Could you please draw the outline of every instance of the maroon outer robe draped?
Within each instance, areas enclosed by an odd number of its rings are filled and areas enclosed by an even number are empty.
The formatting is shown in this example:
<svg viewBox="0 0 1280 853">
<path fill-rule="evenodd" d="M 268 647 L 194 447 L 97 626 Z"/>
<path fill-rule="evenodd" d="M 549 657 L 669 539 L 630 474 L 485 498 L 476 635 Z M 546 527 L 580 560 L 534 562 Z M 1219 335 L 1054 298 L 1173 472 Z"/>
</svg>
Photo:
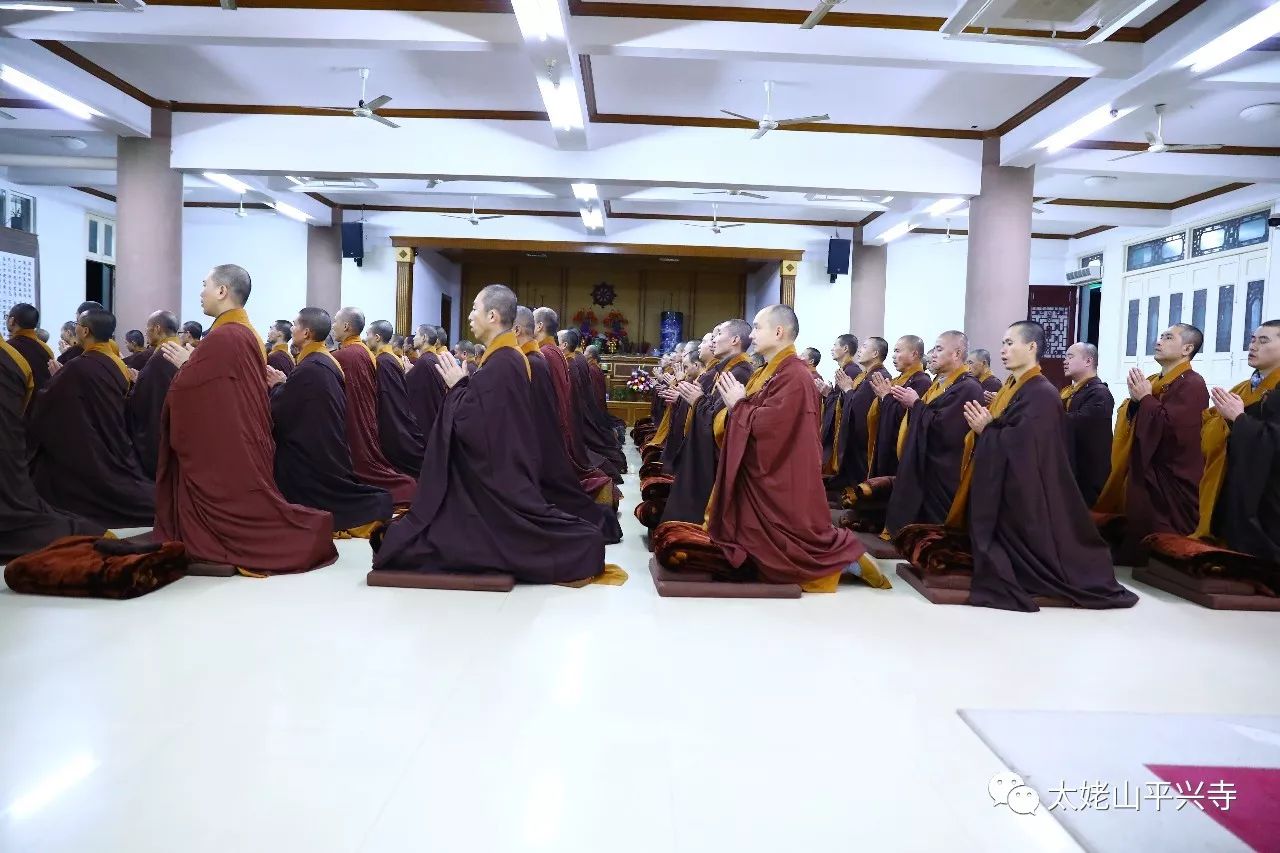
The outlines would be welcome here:
<svg viewBox="0 0 1280 853">
<path fill-rule="evenodd" d="M 149 346 L 145 349 L 122 358 L 125 365 L 135 370 L 141 371 L 150 360 L 155 353 L 155 349 Z"/>
<path fill-rule="evenodd" d="M 363 483 L 388 490 L 396 504 L 406 503 L 412 500 L 416 485 L 414 479 L 394 469 L 383 453 L 379 440 L 378 422 L 377 379 L 375 366 L 368 349 L 362 343 L 345 344 L 331 353 L 344 372 L 347 403 L 346 416 L 346 432 L 356 475 Z"/>
<path fill-rule="evenodd" d="M 0 491 L 0 562 L 43 548 L 62 536 L 83 535 L 101 536 L 106 530 L 106 524 L 98 524 L 55 508 L 42 499 L 35 489 L 24 461 L 27 457 L 24 407 L 27 391 L 25 375 L 8 350 L 0 347 L 0 483 L 4 484 Z"/>
<path fill-rule="evenodd" d="M 627 473 L 627 462 L 606 414 L 598 408 L 591 386 L 590 371 L 586 358 L 581 355 L 566 358 L 573 387 L 574 397 L 585 444 L 593 452 L 600 455 L 609 465 L 604 470 L 612 475 L 617 471 L 615 482 L 621 483 L 621 474 Z"/>
<path fill-rule="evenodd" d="M 1280 393 L 1272 392 L 1245 410 L 1230 426 L 1225 475 L 1214 512 L 1212 533 L 1226 542 L 1229 548 L 1280 564 Z"/>
<path fill-rule="evenodd" d="M 685 424 L 689 417 L 690 406 L 682 396 L 674 401 L 670 417 L 667 435 L 663 443 L 659 458 L 665 474 L 673 473 L 679 451 L 686 438 Z M 707 391 L 703 378 L 710 371 L 705 371 L 699 377 L 699 384 L 703 387 L 704 395 Z"/>
<path fill-rule="evenodd" d="M 47 384 L 50 378 L 48 363 L 51 357 L 39 341 L 23 336 L 16 335 L 7 340 L 11 347 L 24 357 L 30 368 L 34 385 L 34 391 L 38 394 Z"/>
<path fill-rule="evenodd" d="M 359 482 L 354 473 L 345 430 L 346 399 L 342 377 L 336 365 L 321 353 L 304 358 L 285 382 L 272 389 L 270 403 L 275 443 L 274 476 L 281 493 L 291 503 L 332 513 L 334 530 L 343 531 L 392 518 L 392 498 L 386 490 Z"/>
<path fill-rule="evenodd" d="M 731 356 L 722 360 L 698 378 L 704 395 L 695 403 L 691 425 L 670 472 L 674 477 L 666 501 L 661 521 L 683 521 L 700 525 L 705 523 L 707 507 L 716 480 L 720 451 L 714 432 L 714 419 L 724 408 L 723 399 L 715 389 L 715 383 L 726 368 L 744 386 L 749 380 L 754 368 L 749 360 L 743 360 L 728 369 Z"/>
<path fill-rule="evenodd" d="M 1158 400 L 1153 393 L 1128 407 L 1132 420 L 1133 438 L 1126 492 L 1126 554 L 1132 557 L 1138 542 L 1151 533 L 1172 533 L 1188 536 L 1197 527 L 1199 512 L 1199 485 L 1204 466 L 1200 437 L 1202 414 L 1208 407 L 1209 396 L 1205 380 L 1195 370 L 1188 370 L 1171 382 Z"/>
<path fill-rule="evenodd" d="M 880 401 L 878 425 L 874 459 L 868 460 L 870 469 L 867 478 L 882 477 L 892 477 L 897 474 L 899 463 L 897 447 L 900 424 L 907 411 L 887 393 Z M 922 397 L 931 385 L 931 379 L 926 371 L 921 370 L 912 375 L 903 386 L 914 390 Z"/>
<path fill-rule="evenodd" d="M 156 477 L 160 443 L 162 416 L 167 393 L 179 369 L 163 357 L 149 359 L 140 371 L 125 404 L 126 424 L 143 474 L 154 483 Z"/>
<path fill-rule="evenodd" d="M 423 437 L 429 435 L 448 389 L 437 368 L 440 363 L 437 353 L 424 351 L 405 376 L 409 407 Z"/>
<path fill-rule="evenodd" d="M 286 378 L 290 376 L 295 366 L 295 362 L 288 350 L 273 349 L 267 356 L 267 365 L 285 374 Z"/>
<path fill-rule="evenodd" d="M 980 380 L 980 384 L 983 391 L 989 393 L 997 393 L 1001 390 L 1003 382 L 994 375 L 989 375 L 984 379 Z"/>
<path fill-rule="evenodd" d="M 841 409 L 842 420 L 839 438 L 834 450 L 839 460 L 839 469 L 827 482 L 827 490 L 841 489 L 859 484 L 868 478 L 867 448 L 868 444 L 868 412 L 875 399 L 874 389 L 869 376 L 855 389 L 841 393 L 842 402 Z M 887 380 L 891 379 L 889 372 L 881 366 L 870 373 L 882 376 Z"/>
<path fill-rule="evenodd" d="M 90 353 L 65 365 L 49 382 L 42 394 L 34 401 L 29 424 L 28 442 L 33 449 L 32 474 L 37 491 L 48 503 L 109 527 L 151 527 L 156 509 L 154 484 L 141 471 L 125 424 L 125 397 L 130 385 L 116 364 L 103 354 Z"/>
<path fill-rule="evenodd" d="M 893 536 L 904 526 L 911 523 L 942 524 L 946 519 L 960 482 L 965 439 L 970 429 L 962 413 L 965 402 L 984 404 L 982 388 L 976 379 L 965 372 L 931 402 L 925 403 L 923 397 L 912 406 L 903 451 L 886 514 L 886 527 Z"/>
<path fill-rule="evenodd" d="M 420 474 L 424 449 L 423 435 L 411 412 L 408 396 L 405 372 L 398 358 L 393 353 L 383 352 L 377 355 L 376 361 L 379 445 L 385 457 L 397 471 L 417 479 Z"/>
<path fill-rule="evenodd" d="M 1117 608 L 1134 606 L 1138 597 L 1116 581 L 1109 548 L 1102 539 L 1075 484 L 1065 447 L 1065 418 L 1057 389 L 1043 375 L 1029 378 L 1016 393 L 1004 413 L 985 428 L 975 443 L 969 509 L 969 529 L 974 561 L 969 604 L 1010 610 L 1037 611 L 1033 596 L 1064 598 L 1083 608 Z"/>
<path fill-rule="evenodd" d="M 833 528 L 821 477 L 818 393 L 807 367 L 793 355 L 784 354 L 774 373 L 756 393 L 736 404 L 726 417 L 724 440 L 718 466 L 715 493 L 708 515 L 708 532 L 732 566 L 742 567 L 749 559 L 762 579 L 774 583 L 806 583 L 841 572 L 865 552 L 851 530 Z"/>
<path fill-rule="evenodd" d="M 842 452 L 843 444 L 847 437 L 842 430 L 839 439 L 842 448 L 836 449 L 837 434 L 836 436 L 837 409 L 843 421 L 844 409 L 843 402 L 844 398 L 843 393 L 837 386 L 826 395 L 822 402 L 822 423 L 821 430 L 823 461 L 831 459 L 833 454 Z M 839 369 L 850 379 L 854 379 L 862 373 L 861 366 L 851 359 Z"/>
<path fill-rule="evenodd" d="M 598 503 L 585 490 L 575 471 L 561 436 L 556 393 L 545 357 L 536 349 L 526 354 L 531 374 L 531 406 L 533 434 L 531 444 L 536 452 L 538 480 L 545 498 L 554 508 L 597 525 L 608 545 L 622 541 L 622 532 L 613 501 Z M 611 485 L 607 478 L 600 474 L 605 483 Z"/>
<path fill-rule="evenodd" d="M 1110 474 L 1111 467 L 1112 427 L 1115 415 L 1115 402 L 1109 387 L 1095 376 L 1086 381 L 1065 403 L 1066 415 L 1065 437 L 1068 456 L 1076 482 L 1087 505 L 1091 507 L 1095 504 Z"/>
<path fill-rule="evenodd" d="M 330 514 L 289 503 L 280 495 L 273 476 L 274 448 L 261 342 L 255 332 L 240 323 L 226 322 L 212 327 L 171 384 L 163 413 L 157 476 L 156 539 L 182 541 L 193 560 L 233 565 L 254 572 L 269 574 L 306 571 L 336 560 Z"/>
<path fill-rule="evenodd" d="M 578 430 L 577 419 L 574 415 L 572 382 L 569 376 L 567 362 L 561 350 L 554 344 L 548 343 L 538 349 L 548 370 L 548 375 L 554 391 L 559 432 L 567 454 L 584 491 L 599 503 L 602 490 L 609 489 L 613 496 L 611 503 L 616 511 L 621 493 L 614 487 L 614 478 L 599 466 L 602 460 L 588 452 Z"/>
<path fill-rule="evenodd" d="M 538 483 L 537 452 L 530 427 L 533 417 L 528 363 L 518 349 L 493 343 L 487 351 L 484 366 L 452 387 L 428 439 L 424 466 L 432 475 L 421 479 L 409 513 L 390 524 L 372 563 L 375 569 L 476 572 L 493 571 L 509 573 L 525 583 L 556 583 L 583 580 L 600 574 L 604 564 L 604 539 L 597 526 L 549 505 Z"/>
<path fill-rule="evenodd" d="M 74 344 L 57 357 L 57 361 L 64 366 L 84 353 L 84 349 L 78 344 Z"/>
</svg>

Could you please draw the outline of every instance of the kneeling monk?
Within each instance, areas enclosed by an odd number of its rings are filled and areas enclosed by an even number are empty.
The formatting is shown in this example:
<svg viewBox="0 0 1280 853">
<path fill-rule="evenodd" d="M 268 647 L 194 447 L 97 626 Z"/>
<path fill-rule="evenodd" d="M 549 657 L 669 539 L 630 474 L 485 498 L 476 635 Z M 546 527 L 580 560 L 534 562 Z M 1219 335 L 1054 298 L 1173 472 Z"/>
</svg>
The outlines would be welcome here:
<svg viewBox="0 0 1280 853">
<path fill-rule="evenodd" d="M 516 295 L 504 285 L 488 285 L 475 298 L 469 320 L 473 334 L 486 345 L 480 368 L 472 376 L 447 353 L 440 354 L 442 376 L 450 388 L 428 441 L 423 466 L 432 476 L 422 478 L 408 514 L 390 524 L 380 542 L 375 538 L 374 569 L 508 573 L 525 583 L 561 583 L 587 580 L 603 573 L 605 541 L 599 526 L 552 507 L 543 495 L 536 469 L 537 453 L 529 425 L 533 422 L 530 367 L 511 330 L 516 320 Z"/>
<path fill-rule="evenodd" d="M 1043 327 L 1032 320 L 1011 325 L 1002 343 L 1001 360 L 1011 375 L 989 408 L 974 400 L 964 404 L 964 416 L 972 431 L 966 441 L 967 459 L 961 483 L 947 519 L 948 528 L 968 529 L 974 563 L 969 604 L 1011 610 L 1036 611 L 1035 595 L 1065 599 L 1080 607 L 1101 609 L 1133 606 L 1138 597 L 1116 581 L 1111 557 L 1074 482 L 1064 440 L 1065 417 L 1057 389 L 1040 373 L 1039 360 L 1046 339 Z"/>
<path fill-rule="evenodd" d="M 238 265 L 216 266 L 204 281 L 200 297 L 203 312 L 217 318 L 194 352 L 174 342 L 163 343 L 159 354 L 181 368 L 169 388 L 162 421 L 156 488 L 156 539 L 182 541 L 193 560 L 233 565 L 248 573 L 274 574 L 309 570 L 336 560 L 331 514 L 287 503 L 274 483 L 273 464 L 275 451 L 266 386 L 266 357 L 259 334 L 254 330 L 243 307 L 253 288 L 249 274 Z"/>
<path fill-rule="evenodd" d="M 707 532 L 734 569 L 750 568 L 768 583 L 801 583 L 807 591 L 834 591 L 842 572 L 851 571 L 873 586 L 885 588 L 890 586 L 851 531 L 833 527 L 821 478 L 818 391 L 803 362 L 796 357 L 794 342 L 799 332 L 798 318 L 790 307 L 779 304 L 763 308 L 754 319 L 751 337 L 756 352 L 767 360 L 765 367 L 753 375 L 745 388 L 728 372 L 721 373 L 716 384 L 727 409 L 716 417 L 716 434 L 723 436 L 716 481 L 707 513 Z"/>
<path fill-rule="evenodd" d="M 394 339 L 393 329 L 389 321 L 379 320 L 369 324 L 365 337 L 366 344 L 375 355 L 376 368 L 379 442 L 384 455 L 394 469 L 415 479 L 421 474 L 421 464 L 424 451 L 424 435 L 413 414 L 409 398 L 403 356 L 396 354 L 390 341 Z"/>
</svg>

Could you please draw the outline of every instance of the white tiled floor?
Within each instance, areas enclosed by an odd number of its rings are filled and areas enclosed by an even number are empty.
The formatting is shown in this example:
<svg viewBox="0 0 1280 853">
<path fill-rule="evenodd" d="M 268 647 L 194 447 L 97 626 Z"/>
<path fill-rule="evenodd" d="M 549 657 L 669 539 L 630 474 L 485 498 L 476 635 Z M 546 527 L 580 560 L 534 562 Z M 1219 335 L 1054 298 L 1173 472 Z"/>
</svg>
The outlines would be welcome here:
<svg viewBox="0 0 1280 853">
<path fill-rule="evenodd" d="M 344 541 L 338 565 L 301 576 L 266 580 L 190 578 L 134 602 L 58 600 L 0 593 L 0 851 L 211 851 L 399 853 L 403 851 L 653 851 L 1042 850 L 1077 849 L 1050 815 L 1018 816 L 992 806 L 985 786 L 1000 764 L 954 713 L 960 708 L 1266 713 L 1280 712 L 1280 684 L 1274 676 L 1280 614 L 1214 613 L 1138 585 L 1142 600 L 1132 611 L 1021 614 L 928 605 L 902 582 L 888 593 L 854 586 L 797 601 L 664 600 L 655 596 L 632 507 L 640 489 L 631 475 L 623 515 L 627 540 L 609 553 L 633 575 L 625 587 L 518 588 L 510 595 L 367 589 L 368 544 Z"/>
</svg>

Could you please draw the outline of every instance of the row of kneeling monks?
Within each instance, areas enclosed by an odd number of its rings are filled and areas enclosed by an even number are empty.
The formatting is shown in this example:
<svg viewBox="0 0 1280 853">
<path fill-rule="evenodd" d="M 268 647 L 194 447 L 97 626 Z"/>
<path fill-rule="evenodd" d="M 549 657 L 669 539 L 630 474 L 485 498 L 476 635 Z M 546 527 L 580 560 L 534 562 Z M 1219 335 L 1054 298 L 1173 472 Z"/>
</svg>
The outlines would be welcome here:
<svg viewBox="0 0 1280 853">
<path fill-rule="evenodd" d="M 153 527 L 152 533 L 113 547 L 121 551 L 178 543 L 185 559 L 262 575 L 307 571 L 335 560 L 334 539 L 368 538 L 375 542 L 377 567 L 425 571 L 504 571 L 526 582 L 581 582 L 605 575 L 604 546 L 620 540 L 617 486 L 626 470 L 619 426 L 606 412 L 597 352 L 580 353 L 577 332 L 559 331 L 554 310 L 521 308 L 505 286 L 488 287 L 471 312 L 471 328 L 487 346 L 474 366 L 459 362 L 446 350 L 443 330 L 424 325 L 415 342 L 420 355 L 412 365 L 392 350 L 390 323 L 366 323 L 359 310 L 302 309 L 292 324 L 275 324 L 267 351 L 244 310 L 253 282 L 238 265 L 216 267 L 202 285 L 201 306 L 215 321 L 196 346 L 179 341 L 177 318 L 164 310 L 148 319 L 146 356 L 126 365 L 114 343 L 115 317 L 94 302 L 81 307 L 75 325 L 78 351 L 57 360 L 34 332 L 40 318 L 34 306 L 16 306 L 9 314 L 10 341 L 0 343 L 0 465 L 6 487 L 0 497 L 0 561 L 29 555 L 68 535 L 99 541 L 112 528 Z"/>
<path fill-rule="evenodd" d="M 1130 373 L 1118 414 L 1111 391 L 1097 376 L 1097 350 L 1084 342 L 1069 348 L 1064 365 L 1071 384 L 1060 391 L 1040 373 L 1045 330 L 1031 320 L 1012 324 L 1000 346 L 1000 358 L 1010 375 L 1003 383 L 990 374 L 991 356 L 957 331 L 943 333 L 928 354 L 920 337 L 904 336 L 890 349 L 887 340 L 841 335 L 830 350 L 837 367 L 830 381 L 818 370 L 822 355 L 812 348 L 792 355 L 795 390 L 788 396 L 767 393 L 782 381 L 774 364 L 753 372 L 745 351 L 758 333 L 741 320 L 729 320 L 663 359 L 650 419 L 632 431 L 644 459 L 638 519 L 652 530 L 656 556 L 670 570 L 691 567 L 732 577 L 741 557 L 762 577 L 777 580 L 812 580 L 794 568 L 827 544 L 826 533 L 810 541 L 805 532 L 825 518 L 876 556 L 906 558 L 898 572 L 919 588 L 963 590 L 965 603 L 1026 611 L 1048 603 L 1094 608 L 1131 607 L 1137 597 L 1116 581 L 1113 563 L 1142 566 L 1150 559 L 1173 573 L 1176 589 L 1218 585 L 1255 599 L 1250 609 L 1272 609 L 1280 589 L 1280 398 L 1271 393 L 1280 381 L 1280 321 L 1263 323 L 1253 334 L 1248 356 L 1254 374 L 1231 389 L 1209 389 L 1191 365 L 1204 340 L 1199 328 L 1180 323 L 1163 332 L 1155 348 L 1159 374 Z M 847 570 L 876 585 L 888 585 L 862 562 Z M 725 391 L 746 382 L 748 407 L 735 406 Z M 765 405 L 774 396 L 789 413 Z"/>
</svg>

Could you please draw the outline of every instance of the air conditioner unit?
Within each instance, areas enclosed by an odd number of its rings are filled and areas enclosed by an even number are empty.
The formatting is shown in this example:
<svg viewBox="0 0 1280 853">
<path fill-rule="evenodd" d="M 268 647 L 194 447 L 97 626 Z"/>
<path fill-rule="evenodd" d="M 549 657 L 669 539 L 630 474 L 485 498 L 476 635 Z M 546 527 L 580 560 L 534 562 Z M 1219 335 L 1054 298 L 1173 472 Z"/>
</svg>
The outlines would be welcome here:
<svg viewBox="0 0 1280 853">
<path fill-rule="evenodd" d="M 996 41 L 1035 41 L 1052 40 L 1065 46 L 1081 46 L 1100 42 L 1156 4 L 1160 0 L 961 0 L 956 10 L 941 27 L 941 32 L 951 37 L 965 37 Z M 1092 27 L 1098 28 L 1087 40 L 1055 38 L 1058 32 L 1081 33 Z M 1025 34 L 1014 36 L 986 33 L 989 29 L 1043 31 L 1043 36 Z M 982 33 L 965 33 L 966 29 L 980 29 Z"/>
<path fill-rule="evenodd" d="M 379 187 L 374 181 L 368 178 L 301 178 L 288 189 L 293 192 L 326 192 L 333 193 L 375 190 Z"/>
<path fill-rule="evenodd" d="M 1066 275 L 1066 280 L 1068 284 L 1077 285 L 1083 285 L 1101 282 L 1103 277 L 1103 267 L 1099 264 L 1069 271 Z"/>
</svg>

